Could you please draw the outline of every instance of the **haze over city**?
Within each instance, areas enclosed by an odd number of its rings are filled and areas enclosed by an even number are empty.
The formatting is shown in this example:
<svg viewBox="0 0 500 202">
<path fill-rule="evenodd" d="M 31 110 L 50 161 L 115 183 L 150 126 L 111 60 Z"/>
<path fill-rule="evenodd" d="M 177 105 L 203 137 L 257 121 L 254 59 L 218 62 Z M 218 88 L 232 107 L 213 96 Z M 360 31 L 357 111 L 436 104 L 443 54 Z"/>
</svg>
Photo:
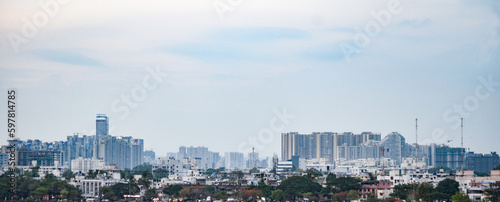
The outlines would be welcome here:
<svg viewBox="0 0 500 202">
<path fill-rule="evenodd" d="M 179 146 L 204 146 L 217 152 L 236 151 L 254 146 L 263 157 L 280 153 L 280 134 L 288 132 L 374 132 L 384 136 L 392 132 L 400 132 L 408 143 L 415 143 L 415 117 L 419 120 L 419 144 L 448 144 L 455 147 L 460 146 L 460 118 L 464 118 L 464 147 L 480 153 L 499 151 L 500 111 L 500 5 L 493 1 L 431 1 L 402 1 L 350 2 L 328 1 L 243 1 L 222 12 L 211 0 L 195 4 L 181 1 L 147 2 L 90 1 L 61 3 L 57 12 L 48 13 L 38 4 L 15 1 L 1 1 L 0 6 L 0 89 L 3 93 L 0 102 L 2 114 L 7 111 L 6 90 L 12 88 L 18 89 L 18 138 L 48 141 L 62 141 L 75 133 L 95 135 L 95 114 L 105 114 L 109 117 L 110 135 L 143 138 L 145 149 L 153 149 L 159 157 L 178 150 Z M 4 114 L 0 118 L 0 130 L 5 131 L 7 119 Z M 46 21 L 36 18 L 40 12 L 47 13 Z M 8 137 L 2 134 L 0 141 L 6 144 Z"/>
</svg>

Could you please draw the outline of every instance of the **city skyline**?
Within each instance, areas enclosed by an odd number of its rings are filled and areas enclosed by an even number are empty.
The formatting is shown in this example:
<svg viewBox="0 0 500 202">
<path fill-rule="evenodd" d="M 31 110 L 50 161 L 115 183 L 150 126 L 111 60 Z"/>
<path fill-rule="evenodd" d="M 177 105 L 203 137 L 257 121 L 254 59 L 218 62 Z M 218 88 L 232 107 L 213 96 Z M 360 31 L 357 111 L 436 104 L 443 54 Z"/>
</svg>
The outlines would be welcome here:
<svg viewBox="0 0 500 202">
<path fill-rule="evenodd" d="M 179 146 L 205 146 L 216 152 L 240 152 L 246 154 L 254 146 L 261 156 L 280 155 L 280 133 L 345 132 L 360 133 L 370 131 L 385 136 L 393 132 L 401 133 L 409 144 L 415 143 L 415 118 L 419 119 L 418 144 L 449 144 L 453 147 L 460 147 L 460 118 L 464 118 L 464 147 L 479 153 L 499 152 L 498 136 L 500 117 L 500 57 L 500 7 L 498 2 L 461 2 L 451 1 L 429 2 L 381 1 L 374 2 L 274 1 L 244 1 L 230 6 L 230 10 L 222 11 L 211 1 L 196 4 L 185 2 L 131 2 L 127 4 L 97 1 L 75 2 L 50 1 L 39 3 L 6 1 L 0 3 L 0 90 L 2 94 L 0 101 L 0 131 L 6 131 L 7 89 L 17 88 L 17 138 L 50 141 L 63 140 L 75 133 L 96 135 L 95 114 L 106 114 L 109 119 L 109 135 L 134 137 L 144 139 L 144 149 L 153 149 L 159 154 L 176 151 Z M 8 135 L 1 135 L 0 142 L 7 144 Z"/>
</svg>

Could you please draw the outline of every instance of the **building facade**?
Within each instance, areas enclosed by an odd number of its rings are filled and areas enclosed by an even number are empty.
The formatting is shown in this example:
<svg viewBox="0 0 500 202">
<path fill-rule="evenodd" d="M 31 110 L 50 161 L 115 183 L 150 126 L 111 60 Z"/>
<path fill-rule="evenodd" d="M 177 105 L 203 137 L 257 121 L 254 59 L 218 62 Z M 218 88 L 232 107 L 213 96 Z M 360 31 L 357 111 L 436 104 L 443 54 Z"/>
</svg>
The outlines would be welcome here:
<svg viewBox="0 0 500 202">
<path fill-rule="evenodd" d="M 466 155 L 465 167 L 469 170 L 474 170 L 475 172 L 484 173 L 490 173 L 490 171 L 500 164 L 500 159 L 499 155 L 495 152 L 491 152 L 490 154 L 477 154 L 473 152 L 468 152 Z"/>
<path fill-rule="evenodd" d="M 282 133 L 281 140 L 281 158 L 283 162 L 289 160 L 294 156 L 299 156 L 306 159 L 327 159 L 329 163 L 333 163 L 335 160 L 340 158 L 338 150 L 341 147 L 359 146 L 370 141 L 380 141 L 381 135 L 368 132 L 364 132 L 360 134 L 356 134 L 349 132 L 345 132 L 341 134 L 330 132 L 314 132 L 310 134 L 300 134 L 296 132 L 291 132 L 287 133 Z"/>
</svg>

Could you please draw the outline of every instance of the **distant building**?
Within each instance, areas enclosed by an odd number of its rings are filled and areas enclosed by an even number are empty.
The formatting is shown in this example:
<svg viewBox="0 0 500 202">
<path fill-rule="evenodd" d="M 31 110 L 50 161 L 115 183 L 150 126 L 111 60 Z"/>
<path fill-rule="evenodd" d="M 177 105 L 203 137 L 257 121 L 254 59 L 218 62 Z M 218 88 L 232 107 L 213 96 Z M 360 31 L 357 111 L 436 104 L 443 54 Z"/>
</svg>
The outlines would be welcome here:
<svg viewBox="0 0 500 202">
<path fill-rule="evenodd" d="M 77 133 L 72 136 L 67 136 L 67 140 L 64 144 L 64 161 L 63 165 L 67 165 L 67 166 L 71 167 L 71 160 L 81 157 L 82 158 L 93 158 L 94 156 L 93 152 L 94 150 L 94 146 L 95 136 L 91 136 L 83 135 Z"/>
<path fill-rule="evenodd" d="M 144 162 L 152 164 L 154 164 L 156 160 L 155 156 L 155 152 L 152 150 L 147 150 L 145 151 L 144 152 Z"/>
<path fill-rule="evenodd" d="M 91 159 L 79 157 L 79 158 L 71 160 L 71 171 L 75 173 L 86 173 L 90 170 L 103 170 L 107 167 L 105 167 L 105 163 L 103 160 L 95 159 Z"/>
<path fill-rule="evenodd" d="M 104 114 L 97 114 L 96 117 L 96 138 L 99 139 L 100 137 L 109 135 L 109 126 L 108 117 Z"/>
<path fill-rule="evenodd" d="M 10 153 L 4 153 L 0 152 L 0 168 L 4 166 L 8 166 L 8 161 Z"/>
<path fill-rule="evenodd" d="M 244 169 L 244 157 L 243 153 L 237 152 L 226 152 L 225 155 L 225 168 L 228 169 Z"/>
<path fill-rule="evenodd" d="M 465 149 L 456 147 L 456 148 L 451 147 L 444 145 L 439 145 L 435 147 L 434 156 L 434 160 L 432 164 L 434 167 L 439 168 L 448 168 L 453 170 L 457 169 L 461 169 L 462 165 L 463 165 L 465 169 L 465 165 L 462 164 L 465 162 Z"/>
<path fill-rule="evenodd" d="M 469 170 L 474 170 L 475 172 L 484 173 L 488 174 L 494 168 L 500 164 L 500 159 L 499 155 L 495 152 L 491 152 L 491 154 L 476 154 L 473 152 L 469 152 L 466 154 L 465 167 Z"/>
<path fill-rule="evenodd" d="M 115 164 L 120 168 L 133 168 L 144 163 L 144 147 L 142 139 L 134 139 L 131 137 L 117 137 L 107 135 L 109 136 L 104 136 L 99 139 L 99 144 L 98 148 L 99 158 L 105 161 L 106 165 Z"/>
<path fill-rule="evenodd" d="M 39 166 L 54 166 L 56 161 L 57 162 L 62 162 L 63 156 L 62 152 L 57 150 L 31 150 L 27 148 L 23 145 L 18 150 L 18 165 L 21 166 L 34 166 L 33 163 L 34 161 Z"/>
<path fill-rule="evenodd" d="M 195 147 L 191 146 L 189 147 L 181 146 L 180 148 L 179 146 L 179 151 L 176 155 L 172 153 L 168 153 L 168 157 L 178 157 L 177 159 L 181 160 L 187 158 L 199 158 L 201 162 L 200 161 L 198 169 L 202 169 L 204 170 L 210 168 L 214 168 L 218 167 L 217 164 L 220 160 L 221 158 L 218 152 L 214 152 L 210 151 L 207 147 L 200 146 L 202 147 Z"/>
<path fill-rule="evenodd" d="M 371 141 L 380 141 L 380 134 L 374 134 L 370 132 L 364 132 L 360 134 L 354 134 L 350 132 L 345 132 L 341 134 L 329 132 L 314 132 L 310 134 L 300 134 L 296 132 L 291 132 L 289 133 L 282 133 L 281 142 L 281 159 L 284 161 L 291 160 L 292 156 L 299 156 L 306 159 L 327 159 L 331 163 L 332 163 L 339 158 L 338 147 L 343 146 L 359 146 L 364 143 Z"/>
<path fill-rule="evenodd" d="M 255 152 L 256 153 L 250 152 L 249 154 L 248 152 L 248 157 L 246 162 L 247 162 L 245 167 L 250 169 L 256 167 L 254 168 L 259 168 L 261 166 L 259 162 L 259 153 Z"/>
<path fill-rule="evenodd" d="M 97 114 L 96 117 L 96 133 L 93 148 L 94 148 L 93 153 L 93 157 L 99 159 L 103 159 L 105 154 L 101 152 L 104 150 L 101 147 L 101 138 L 109 135 L 109 124 L 108 117 L 104 114 Z"/>
<path fill-rule="evenodd" d="M 346 161 L 361 159 L 378 159 L 380 156 L 380 149 L 379 142 L 377 141 L 371 141 L 371 140 L 367 142 L 357 146 L 347 146 L 347 142 L 340 146 L 338 148 L 339 159 L 342 159 Z"/>
<path fill-rule="evenodd" d="M 185 174 L 187 169 L 184 166 L 183 162 L 179 160 L 174 159 L 176 158 L 169 157 L 167 158 L 161 157 L 156 160 L 156 164 L 153 165 L 153 170 L 159 169 L 163 169 L 167 170 L 168 174 L 171 175 L 179 175 L 184 176 L 187 174 Z"/>
<path fill-rule="evenodd" d="M 408 150 L 408 146 L 405 141 L 405 138 L 400 134 L 396 132 L 393 132 L 383 138 L 380 143 L 380 147 L 383 147 L 383 157 L 388 158 L 395 160 L 398 165 L 402 163 L 402 158 L 407 156 Z"/>
</svg>

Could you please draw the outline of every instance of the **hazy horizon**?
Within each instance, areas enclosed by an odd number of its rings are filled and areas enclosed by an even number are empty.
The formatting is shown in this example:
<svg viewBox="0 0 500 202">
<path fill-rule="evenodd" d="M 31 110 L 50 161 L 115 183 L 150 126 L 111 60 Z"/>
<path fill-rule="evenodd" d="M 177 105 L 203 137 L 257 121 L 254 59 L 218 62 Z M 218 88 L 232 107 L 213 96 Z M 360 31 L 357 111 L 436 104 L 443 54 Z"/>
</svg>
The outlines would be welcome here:
<svg viewBox="0 0 500 202">
<path fill-rule="evenodd" d="M 495 1 L 347 1 L 205 1 L 198 3 L 175 1 L 49 1 L 0 1 L 0 125 L 2 145 L 7 143 L 7 89 L 18 88 L 18 138 L 48 141 L 65 141 L 67 136 L 77 133 L 93 135 L 96 114 L 108 114 L 110 125 L 110 134 L 144 139 L 144 148 L 154 150 L 159 157 L 177 151 L 179 146 L 205 146 L 216 152 L 245 152 L 254 145 L 262 156 L 279 155 L 281 132 L 374 132 L 384 136 L 392 132 L 400 132 L 409 144 L 415 143 L 415 118 L 418 118 L 418 144 L 448 144 L 453 147 L 460 146 L 460 118 L 464 118 L 464 147 L 479 153 L 499 152 L 500 105 L 500 3 Z"/>
</svg>

